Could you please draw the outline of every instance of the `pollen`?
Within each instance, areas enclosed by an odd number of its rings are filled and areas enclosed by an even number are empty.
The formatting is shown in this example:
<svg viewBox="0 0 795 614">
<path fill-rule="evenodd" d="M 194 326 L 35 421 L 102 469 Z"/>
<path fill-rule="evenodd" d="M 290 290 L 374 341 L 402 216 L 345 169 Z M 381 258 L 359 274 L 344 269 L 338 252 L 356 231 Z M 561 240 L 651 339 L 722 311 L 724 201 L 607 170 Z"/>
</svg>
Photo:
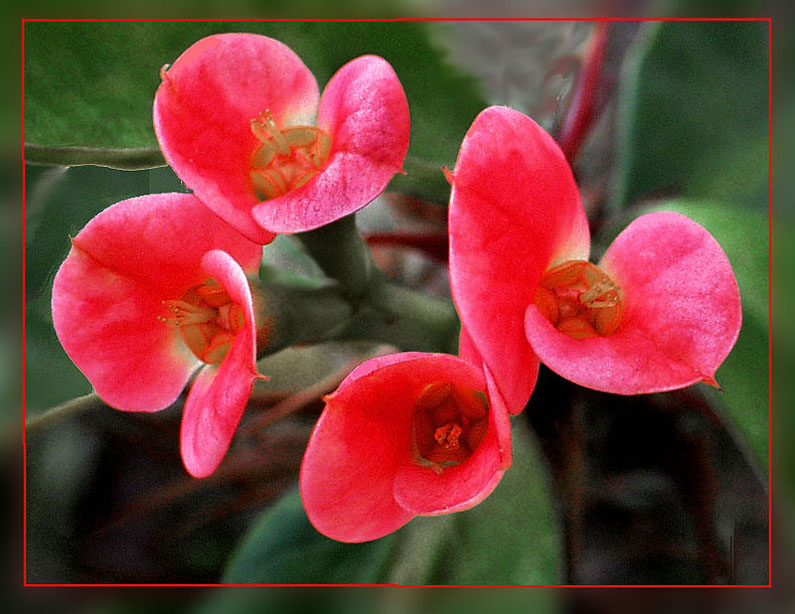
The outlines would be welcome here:
<svg viewBox="0 0 795 614">
<path fill-rule="evenodd" d="M 315 176 L 324 166 L 328 158 L 331 146 L 331 138 L 325 131 L 313 126 L 294 126 L 283 129 L 279 128 L 269 111 L 251 120 L 251 130 L 260 143 L 252 154 L 250 177 L 252 188 L 257 199 L 263 201 L 279 197 L 292 190 L 299 188 Z"/>
<path fill-rule="evenodd" d="M 425 387 L 415 403 L 413 418 L 413 435 L 415 451 L 421 464 L 429 464 L 437 470 L 466 461 L 476 450 L 485 436 L 488 424 L 488 402 L 485 393 L 449 382 L 435 382 Z"/>
<path fill-rule="evenodd" d="M 169 326 L 178 328 L 183 340 L 187 346 L 199 359 L 208 364 L 219 364 L 231 349 L 234 337 L 246 324 L 242 308 L 231 300 L 225 289 L 213 280 L 209 279 L 201 285 L 192 287 L 178 299 L 162 301 L 163 312 L 157 316 L 158 320 Z"/>
<path fill-rule="evenodd" d="M 610 336 L 617 331 L 621 323 L 624 307 L 622 290 L 611 277 L 594 265 L 586 261 L 572 260 L 559 265 L 547 271 L 537 289 L 534 302 L 544 316 L 558 331 L 576 339 Z"/>
</svg>

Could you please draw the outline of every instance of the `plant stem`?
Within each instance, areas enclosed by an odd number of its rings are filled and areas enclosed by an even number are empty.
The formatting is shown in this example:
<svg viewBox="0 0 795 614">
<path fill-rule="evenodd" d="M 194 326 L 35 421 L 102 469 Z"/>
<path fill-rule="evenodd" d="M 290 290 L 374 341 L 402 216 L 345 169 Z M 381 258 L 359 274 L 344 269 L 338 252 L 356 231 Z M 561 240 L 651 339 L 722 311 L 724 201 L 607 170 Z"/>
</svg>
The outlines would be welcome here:
<svg viewBox="0 0 795 614">
<path fill-rule="evenodd" d="M 125 148 L 64 147 L 55 147 L 26 143 L 24 147 L 25 162 L 32 163 L 67 166 L 95 165 L 120 170 L 142 170 L 166 166 L 166 162 L 159 147 Z"/>
<path fill-rule="evenodd" d="M 372 286 L 366 302 L 351 320 L 350 325 L 337 337 L 343 339 L 364 339 L 384 342 L 404 350 L 443 352 L 455 351 L 457 347 L 459 324 L 457 313 L 449 300 L 436 299 L 409 289 L 391 284 L 381 279 Z"/>
<path fill-rule="evenodd" d="M 106 405 L 94 392 L 71 400 L 30 417 L 25 422 L 25 433 L 26 437 L 32 436 L 34 437 L 49 428 L 83 413 L 91 410 L 106 407 Z"/>
<path fill-rule="evenodd" d="M 353 214 L 317 229 L 295 235 L 303 244 L 311 256 L 327 276 L 338 281 L 344 292 L 352 301 L 357 302 L 364 297 L 377 271 L 368 247 L 355 225 L 355 218 Z"/>
<path fill-rule="evenodd" d="M 369 245 L 380 245 L 404 247 L 410 247 L 421 251 L 439 262 L 447 264 L 448 260 L 449 246 L 448 237 L 447 233 L 429 234 L 390 232 L 368 234 L 366 240 Z"/>
<path fill-rule="evenodd" d="M 602 67 L 606 54 L 608 39 L 608 30 L 609 24 L 605 22 L 598 22 L 584 59 L 583 65 L 577 79 L 577 84 L 557 138 L 558 143 L 570 164 L 574 163 L 580 151 L 582 145 L 593 123 L 598 115 L 597 99 L 601 82 Z"/>
<path fill-rule="evenodd" d="M 257 324 L 257 350 L 258 358 L 271 354 L 292 345 L 321 342 L 332 338 L 347 325 L 353 312 L 352 305 L 343 297 L 339 286 L 316 288 L 293 287 L 279 284 L 267 284 L 252 279 L 250 283 L 254 300 L 255 316 Z"/>
</svg>

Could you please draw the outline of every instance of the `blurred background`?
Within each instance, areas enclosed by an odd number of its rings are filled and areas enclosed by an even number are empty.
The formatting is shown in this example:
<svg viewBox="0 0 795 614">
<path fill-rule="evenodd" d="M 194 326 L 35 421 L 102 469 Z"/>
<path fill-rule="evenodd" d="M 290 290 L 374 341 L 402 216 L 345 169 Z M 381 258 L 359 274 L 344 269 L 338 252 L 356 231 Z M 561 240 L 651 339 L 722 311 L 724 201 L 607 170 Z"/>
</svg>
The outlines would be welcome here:
<svg viewBox="0 0 795 614">
<path fill-rule="evenodd" d="M 413 118 L 407 177 L 398 177 L 383 196 L 356 216 L 378 263 L 393 281 L 442 298 L 448 296 L 444 214 L 448 188 L 438 168 L 453 165 L 460 141 L 477 112 L 489 104 L 505 104 L 529 114 L 568 145 L 594 235 L 596 257 L 632 218 L 655 207 L 684 212 L 708 228 L 725 249 L 739 278 L 745 321 L 739 342 L 718 375 L 723 394 L 699 385 L 681 392 L 625 398 L 583 390 L 544 370 L 526 412 L 514 420 L 516 463 L 490 499 L 471 511 L 440 518 L 419 518 L 388 538 L 356 546 L 337 544 L 316 534 L 301 511 L 295 488 L 300 459 L 324 395 L 358 362 L 389 349 L 371 339 L 294 349 L 264 359 L 259 369 L 273 377 L 258 387 L 229 455 L 213 478 L 195 481 L 183 471 L 177 449 L 181 402 L 159 414 L 133 416 L 95 405 L 27 436 L 27 583 L 219 583 L 578 584 L 768 584 L 768 22 L 668 23 L 614 22 L 596 28 L 593 22 L 441 22 L 382 23 L 28 23 L 25 27 L 25 141 L 47 147 L 154 148 L 150 108 L 160 66 L 173 60 L 196 39 L 216 31 L 254 31 L 283 40 L 301 56 L 322 86 L 340 65 L 361 53 L 376 53 L 391 61 L 406 90 Z M 52 329 L 49 300 L 53 275 L 68 251 L 70 237 L 103 208 L 128 196 L 186 189 L 167 167 L 127 171 L 98 167 L 30 163 L 26 169 L 25 241 L 26 409 L 28 418 L 92 390 L 61 349 Z M 319 280 L 321 272 L 293 240 L 283 236 L 265 250 L 265 267 L 280 274 Z M 539 610 L 631 611 L 637 602 L 594 598 L 591 593 L 534 593 Z M 252 607 L 260 593 L 213 591 L 181 605 L 188 609 Z M 383 609 L 402 610 L 430 603 L 435 607 L 478 607 L 477 598 L 460 604 L 401 593 L 377 602 Z M 774 534 L 776 564 L 787 574 L 792 533 Z M 769 593 L 762 598 L 768 610 L 791 604 L 791 595 Z M 8 434 L 19 431 L 18 403 L 3 416 Z M 792 135 L 792 107 L 782 106 L 780 134 Z M 715 594 L 687 604 L 721 609 L 727 601 Z M 591 115 L 573 123 L 573 100 L 585 100 Z M 9 207 L 6 246 L 12 247 L 18 210 Z M 759 607 L 759 595 L 730 603 L 738 612 Z M 781 207 L 776 223 L 788 237 L 792 211 Z M 792 367 L 791 333 L 780 344 L 781 360 Z M 773 511 L 775 518 L 788 516 L 791 502 L 780 496 Z M 791 463 L 781 462 L 775 479 L 791 484 Z M 372 606 L 369 595 L 356 594 L 345 609 Z M 451 9 L 438 5 L 412 8 L 422 15 Z M 366 5 L 352 4 L 351 15 L 368 16 Z M 14 375 L 4 383 L 9 399 L 14 397 Z M 782 296 L 791 296 L 791 281 L 781 279 Z M 6 352 L 7 374 L 14 374 L 14 356 Z M 506 594 L 505 607 L 527 600 Z M 3 332 L 13 348 L 16 329 Z"/>
</svg>

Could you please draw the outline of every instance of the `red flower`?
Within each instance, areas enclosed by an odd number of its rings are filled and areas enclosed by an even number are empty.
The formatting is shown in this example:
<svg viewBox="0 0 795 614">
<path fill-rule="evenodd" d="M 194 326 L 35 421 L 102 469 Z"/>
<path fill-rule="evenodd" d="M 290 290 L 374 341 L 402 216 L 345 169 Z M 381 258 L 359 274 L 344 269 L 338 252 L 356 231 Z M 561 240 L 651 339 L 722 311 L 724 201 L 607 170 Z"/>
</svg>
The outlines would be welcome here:
<svg viewBox="0 0 795 614">
<path fill-rule="evenodd" d="M 191 194 L 156 194 L 123 201 L 98 214 L 73 240 L 71 251 L 55 277 L 52 301 L 54 327 L 65 351 L 93 385 L 97 394 L 111 406 L 124 411 L 159 411 L 174 402 L 197 367 L 201 367 L 185 403 L 181 434 L 182 457 L 189 472 L 198 478 L 212 473 L 226 452 L 256 378 L 256 344 L 252 297 L 245 271 L 256 273 L 262 249 L 219 219 Z"/>
<path fill-rule="evenodd" d="M 590 250 L 588 224 L 570 168 L 554 140 L 529 118 L 508 108 L 492 107 L 479 114 L 463 141 L 454 172 L 449 214 L 451 287 L 457 307 L 476 348 L 497 378 L 511 413 L 521 412 L 533 389 L 540 360 L 563 377 L 583 386 L 620 395 L 674 390 L 701 381 L 715 385 L 714 374 L 735 343 L 741 324 L 740 297 L 731 266 L 717 242 L 700 226 L 682 215 L 666 212 L 646 214 L 630 224 L 605 253 L 598 267 L 587 262 Z"/>
<path fill-rule="evenodd" d="M 371 359 L 353 370 L 334 393 L 326 397 L 326 406 L 309 441 L 300 474 L 300 493 L 309 519 L 319 532 L 342 542 L 360 542 L 379 538 L 401 527 L 416 515 L 438 515 L 472 508 L 492 492 L 511 462 L 510 426 L 508 414 L 490 376 L 461 358 L 442 354 L 402 353 Z"/>
<path fill-rule="evenodd" d="M 333 76 L 318 103 L 318 87 L 312 74 L 293 51 L 276 40 L 253 34 L 223 34 L 206 37 L 188 48 L 163 75 L 154 103 L 154 127 L 164 155 L 178 176 L 212 210 L 253 240 L 265 244 L 278 232 L 298 232 L 316 228 L 354 212 L 372 201 L 401 167 L 409 145 L 409 111 L 403 88 L 390 65 L 380 57 L 364 56 L 347 63 Z"/>
</svg>

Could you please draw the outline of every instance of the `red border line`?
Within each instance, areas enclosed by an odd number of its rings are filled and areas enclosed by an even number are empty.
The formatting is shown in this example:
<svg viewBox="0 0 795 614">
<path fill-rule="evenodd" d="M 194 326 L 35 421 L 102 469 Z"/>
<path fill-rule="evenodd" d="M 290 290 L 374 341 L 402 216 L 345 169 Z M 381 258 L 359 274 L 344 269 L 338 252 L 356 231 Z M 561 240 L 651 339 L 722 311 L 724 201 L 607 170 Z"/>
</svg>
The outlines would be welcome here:
<svg viewBox="0 0 795 614">
<path fill-rule="evenodd" d="M 589 18 L 403 18 L 377 19 L 239 19 L 126 19 L 122 18 L 104 19 L 99 18 L 89 19 L 21 18 L 21 108 L 22 216 L 22 377 L 23 525 L 23 587 L 73 587 L 77 588 L 134 587 L 212 587 L 220 586 L 249 587 L 334 587 L 356 586 L 457 588 L 469 587 L 606 588 L 718 588 L 772 588 L 772 317 L 772 17 L 740 17 L 724 18 L 706 17 L 630 18 L 595 17 Z M 26 226 L 25 215 L 26 193 L 26 168 L 24 144 L 25 122 L 25 85 L 24 72 L 25 50 L 25 23 L 108 23 L 176 23 L 180 22 L 199 23 L 330 22 L 410 22 L 415 21 L 530 21 L 631 22 L 697 22 L 753 22 L 766 21 L 768 25 L 768 281 L 768 480 L 768 584 L 727 584 L 723 585 L 697 584 L 545 584 L 532 585 L 512 584 L 482 585 L 353 584 L 257 584 L 169 583 L 68 583 L 27 583 L 27 476 L 25 431 L 26 387 L 26 324 L 25 307 L 26 285 Z"/>
<path fill-rule="evenodd" d="M 25 81 L 24 77 L 25 47 L 25 21 L 23 20 L 21 26 L 21 142 L 22 188 L 22 296 L 21 304 L 22 316 L 22 424 L 23 505 L 23 585 L 27 585 L 27 459 L 27 451 L 24 425 L 26 416 L 26 372 L 27 368 L 26 345 L 26 227 L 25 213 L 26 193 L 26 167 L 24 146 L 25 140 Z"/>
<path fill-rule="evenodd" d="M 289 22 L 324 22 L 335 23 L 358 22 L 376 22 L 380 23 L 399 22 L 455 21 L 464 22 L 472 21 L 505 22 L 537 21 L 546 22 L 572 21 L 585 22 L 646 22 L 669 21 L 680 22 L 684 21 L 713 22 L 760 21 L 771 21 L 770 17 L 682 17 L 654 18 L 634 17 L 630 18 L 618 17 L 576 17 L 568 18 L 564 17 L 532 18 L 472 18 L 464 17 L 442 18 L 421 17 L 417 18 L 375 18 L 355 19 L 333 18 L 308 18 L 304 19 L 290 18 L 220 18 L 216 19 L 206 18 L 179 19 L 175 18 L 73 18 L 69 19 L 49 18 L 23 18 L 23 22 L 81 22 L 90 23 L 99 22 L 103 23 L 108 22 L 142 22 L 153 23 L 162 22 L 173 23 L 177 22 L 192 23 L 246 23 Z"/>
<path fill-rule="evenodd" d="M 772 586 L 772 575 L 773 571 L 772 560 L 772 442 L 772 72 L 772 19 L 768 19 L 768 118 L 768 255 L 768 399 L 769 403 L 768 412 L 768 550 L 768 586 Z"/>
</svg>

